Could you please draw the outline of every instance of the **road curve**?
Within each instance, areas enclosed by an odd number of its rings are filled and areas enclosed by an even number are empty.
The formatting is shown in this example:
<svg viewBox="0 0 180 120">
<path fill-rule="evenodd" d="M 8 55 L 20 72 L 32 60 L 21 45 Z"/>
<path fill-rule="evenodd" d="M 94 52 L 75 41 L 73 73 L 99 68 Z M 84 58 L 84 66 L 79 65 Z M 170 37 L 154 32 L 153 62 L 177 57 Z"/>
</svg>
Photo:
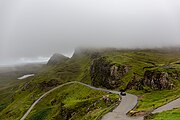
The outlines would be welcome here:
<svg viewBox="0 0 180 120">
<path fill-rule="evenodd" d="M 180 98 L 179 98 L 175 100 L 160 107 L 156 109 L 152 112 L 153 114 L 161 112 L 168 110 L 170 110 L 174 108 L 179 108 L 180 106 Z"/>
<path fill-rule="evenodd" d="M 127 115 L 126 117 L 126 113 L 134 107 L 137 103 L 137 97 L 133 95 L 129 94 L 126 94 L 128 95 L 122 97 L 122 100 L 120 104 L 113 112 L 109 113 L 103 117 L 103 120 L 112 120 L 112 119 L 107 119 L 109 114 L 113 113 L 112 114 L 115 114 L 113 115 L 118 116 L 120 114 L 123 119 L 120 120 L 134 120 L 133 119 L 132 117 L 132 119 L 129 117 L 128 117 L 129 119 L 126 119 Z M 120 94 L 120 92 L 111 90 L 109 90 L 101 88 L 97 88 L 87 84 L 76 81 L 72 81 L 74 82 L 69 82 L 58 86 L 52 89 L 45 93 L 36 100 L 31 106 L 28 110 L 23 116 L 20 120 L 25 120 L 25 119 L 37 103 L 45 96 L 55 90 L 66 85 L 74 83 L 78 83 L 80 84 L 88 87 L 95 90 L 100 90 L 106 92 L 108 92 L 116 94 Z M 111 118 L 111 115 L 110 116 L 109 118 Z M 113 120 L 116 120 L 114 118 Z M 142 119 L 137 119 L 140 120 Z"/>
<path fill-rule="evenodd" d="M 130 94 L 125 95 L 127 96 L 122 96 L 122 98 L 121 102 L 117 108 L 113 110 L 114 111 L 107 113 L 104 117 L 103 115 L 102 120 L 143 120 L 143 117 L 130 117 L 126 115 L 129 111 L 133 109 L 137 103 L 138 98 L 137 97 L 137 96 Z"/>
<path fill-rule="evenodd" d="M 134 95 L 130 94 L 127 93 L 126 96 L 122 96 L 122 99 L 120 103 L 117 107 L 117 108 L 113 110 L 114 111 L 107 113 L 104 117 L 103 115 L 102 120 L 143 120 L 143 117 L 128 117 L 126 114 L 136 106 L 138 99 L 138 97 Z M 117 94 L 121 95 L 120 94 L 120 92 L 111 90 L 109 90 L 101 88 L 97 88 L 83 83 L 79 82 L 78 83 L 86 86 L 95 90 L 99 90 L 112 93 Z"/>
</svg>

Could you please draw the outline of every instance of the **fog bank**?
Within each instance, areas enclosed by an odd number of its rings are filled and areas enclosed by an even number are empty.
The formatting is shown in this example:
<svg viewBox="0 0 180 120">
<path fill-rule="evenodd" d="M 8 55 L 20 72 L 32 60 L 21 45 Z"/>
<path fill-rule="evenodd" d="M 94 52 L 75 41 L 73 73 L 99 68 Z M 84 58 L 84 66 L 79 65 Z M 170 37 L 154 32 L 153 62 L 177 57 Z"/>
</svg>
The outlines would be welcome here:
<svg viewBox="0 0 180 120">
<path fill-rule="evenodd" d="M 19 62 L 23 59 L 26 61 L 35 60 L 46 60 L 54 53 L 62 53 L 66 55 L 71 55 L 75 48 L 79 47 L 105 47 L 128 48 L 148 48 L 174 46 L 179 47 L 180 45 L 180 0 L 152 0 L 148 1 L 142 0 L 0 0 L 0 64 L 13 64 Z"/>
</svg>

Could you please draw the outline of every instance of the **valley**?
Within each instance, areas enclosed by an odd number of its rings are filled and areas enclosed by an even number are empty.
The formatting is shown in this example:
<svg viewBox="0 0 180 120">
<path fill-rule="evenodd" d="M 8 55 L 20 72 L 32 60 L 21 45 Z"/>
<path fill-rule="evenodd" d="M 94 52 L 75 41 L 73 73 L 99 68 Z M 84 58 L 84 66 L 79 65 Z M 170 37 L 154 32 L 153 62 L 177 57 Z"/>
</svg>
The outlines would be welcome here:
<svg viewBox="0 0 180 120">
<path fill-rule="evenodd" d="M 167 49 L 137 49 L 133 50 L 129 49 L 77 49 L 71 59 L 61 55 L 54 54 L 46 65 L 43 66 L 35 72 L 35 76 L 20 80 L 14 83 L 5 85 L 3 81 L 8 83 L 8 79 L 13 80 L 25 75 L 24 73 L 20 75 L 16 74 L 11 78 L 6 76 L 7 81 L 3 78 L 0 79 L 2 84 L 4 87 L 0 92 L 2 97 L 1 104 L 0 119 L 15 120 L 21 119 L 33 103 L 37 100 L 44 94 L 61 85 L 74 81 L 81 82 L 82 84 L 75 83 L 60 87 L 42 98 L 33 108 L 31 112 L 27 115 L 27 119 L 33 120 L 42 118 L 43 119 L 60 119 L 64 120 L 71 119 L 101 119 L 99 118 L 105 119 L 108 114 L 115 116 L 112 110 L 116 111 L 117 109 L 122 110 L 121 104 L 122 100 L 119 105 L 119 95 L 92 89 L 87 87 L 86 85 L 90 85 L 96 88 L 101 88 L 116 91 L 126 91 L 126 92 L 137 96 L 137 105 L 133 104 L 124 114 L 125 115 L 127 111 L 129 116 L 137 118 L 143 116 L 147 116 L 148 119 L 158 119 L 164 112 L 149 116 L 149 113 L 157 108 L 166 104 L 180 97 L 180 48 L 175 48 Z M 105 102 L 106 95 L 111 102 Z M 26 74 L 30 74 L 33 72 L 27 72 Z M 174 112 L 178 112 L 177 108 Z M 116 114 L 122 114 L 117 112 Z M 11 94 L 9 89 L 11 89 Z"/>
</svg>

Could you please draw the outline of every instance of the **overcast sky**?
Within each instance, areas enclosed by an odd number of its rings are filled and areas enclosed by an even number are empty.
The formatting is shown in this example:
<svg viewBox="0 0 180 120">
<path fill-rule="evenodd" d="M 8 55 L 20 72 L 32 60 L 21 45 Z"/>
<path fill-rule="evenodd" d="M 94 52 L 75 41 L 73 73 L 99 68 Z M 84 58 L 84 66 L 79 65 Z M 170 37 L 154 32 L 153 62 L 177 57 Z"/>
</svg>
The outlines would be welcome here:
<svg viewBox="0 0 180 120">
<path fill-rule="evenodd" d="M 31 61 L 45 60 L 54 53 L 61 53 L 69 55 L 73 52 L 73 49 L 79 46 L 110 47 L 126 48 L 143 47 L 151 47 L 174 46 L 180 46 L 180 0 L 0 0 L 0 65 L 26 61 Z"/>
</svg>

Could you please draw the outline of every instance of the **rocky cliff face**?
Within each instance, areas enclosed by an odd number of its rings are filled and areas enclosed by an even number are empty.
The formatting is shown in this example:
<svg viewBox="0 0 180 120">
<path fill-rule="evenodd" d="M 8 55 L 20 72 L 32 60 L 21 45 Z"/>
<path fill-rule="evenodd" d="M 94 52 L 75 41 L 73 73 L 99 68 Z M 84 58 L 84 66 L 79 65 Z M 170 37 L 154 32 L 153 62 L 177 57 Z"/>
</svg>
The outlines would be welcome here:
<svg viewBox="0 0 180 120">
<path fill-rule="evenodd" d="M 55 65 L 61 62 L 63 62 L 69 59 L 69 58 L 63 55 L 59 54 L 55 53 L 57 54 L 53 54 L 53 55 L 48 62 L 47 65 Z"/>
<path fill-rule="evenodd" d="M 168 77 L 168 73 L 167 72 L 153 71 L 146 71 L 144 74 L 144 78 L 142 80 L 143 85 L 146 86 L 147 86 L 154 90 L 168 89 L 172 89 L 174 85 L 173 84 L 169 79 Z"/>
<path fill-rule="evenodd" d="M 101 58 L 94 59 L 94 60 L 91 66 L 90 72 L 92 83 L 95 86 L 103 86 L 107 88 L 112 88 L 110 89 L 118 87 L 122 84 L 121 78 L 127 73 L 128 73 L 129 69 L 129 67 L 125 65 L 118 65 L 120 66 L 113 64 L 104 57 L 99 57 Z"/>
<path fill-rule="evenodd" d="M 148 87 L 154 90 L 170 89 L 173 89 L 174 85 L 170 79 L 169 80 L 168 74 L 167 72 L 157 71 L 151 71 L 147 70 L 146 72 L 145 70 L 144 77 L 142 79 L 138 80 L 134 79 L 128 84 L 126 89 L 132 89 L 141 90 L 145 88 L 146 87 Z"/>
</svg>

